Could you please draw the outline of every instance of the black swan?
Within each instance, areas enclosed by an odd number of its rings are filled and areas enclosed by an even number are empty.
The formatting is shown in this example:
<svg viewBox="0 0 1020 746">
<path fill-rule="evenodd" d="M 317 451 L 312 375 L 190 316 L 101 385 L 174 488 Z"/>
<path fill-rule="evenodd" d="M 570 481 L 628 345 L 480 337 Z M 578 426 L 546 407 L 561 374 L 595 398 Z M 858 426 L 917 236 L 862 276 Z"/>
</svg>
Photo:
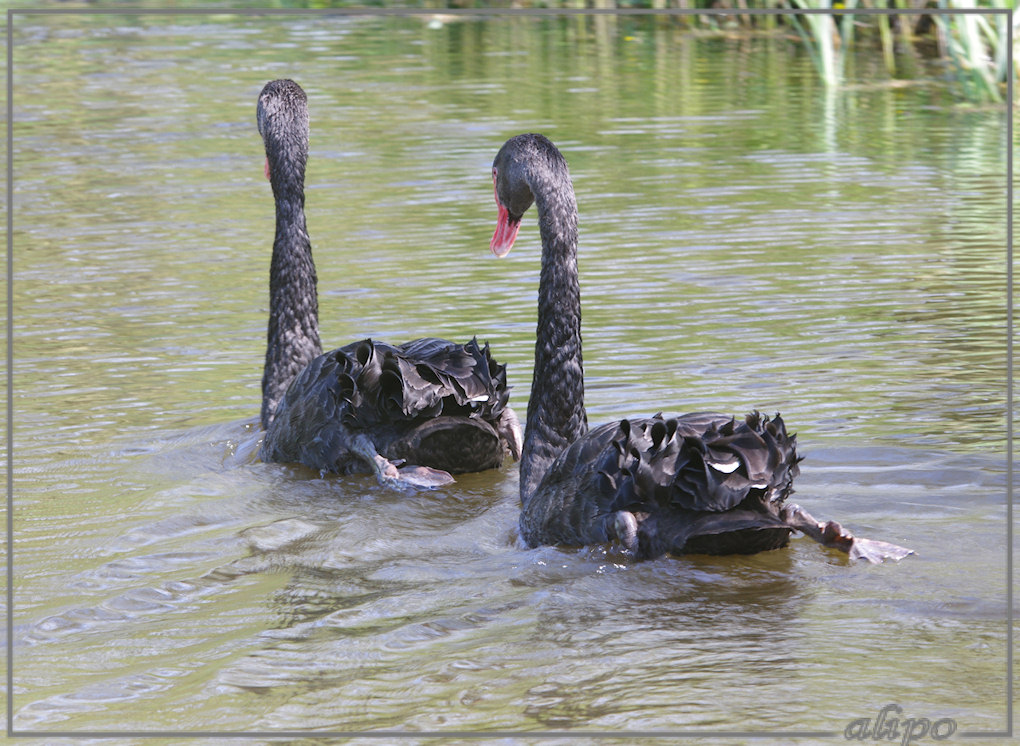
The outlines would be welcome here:
<svg viewBox="0 0 1020 746">
<path fill-rule="evenodd" d="M 454 481 L 450 474 L 498 468 L 507 454 L 519 457 L 520 435 L 516 417 L 509 407 L 505 368 L 474 340 L 462 345 L 431 337 L 393 346 L 365 339 L 323 354 L 318 331 L 316 276 L 304 214 L 304 176 L 308 153 L 308 116 L 306 92 L 292 80 L 276 80 L 265 85 L 257 102 L 257 125 L 265 144 L 266 170 L 276 203 L 276 229 L 271 266 L 268 341 L 262 385 L 261 425 L 266 429 L 259 456 L 265 462 L 299 463 L 325 474 L 374 473 L 382 485 L 399 488 L 432 487 Z"/>
<path fill-rule="evenodd" d="M 639 560 L 671 553 L 746 554 L 785 546 L 792 532 L 799 529 L 819 542 L 873 562 L 904 557 L 912 551 L 890 544 L 854 537 L 835 522 L 819 523 L 796 505 L 783 506 L 799 470 L 795 436 L 788 435 L 782 418 L 753 413 L 741 419 L 710 413 L 624 420 L 589 429 L 584 404 L 580 293 L 577 262 L 578 213 L 566 161 L 553 143 L 540 134 L 521 134 L 505 142 L 491 167 L 499 221 L 489 248 L 499 258 L 511 250 L 525 210 L 536 204 L 542 248 L 535 361 L 520 466 L 520 536 L 530 547 L 547 544 L 574 546 L 619 542 Z"/>
</svg>

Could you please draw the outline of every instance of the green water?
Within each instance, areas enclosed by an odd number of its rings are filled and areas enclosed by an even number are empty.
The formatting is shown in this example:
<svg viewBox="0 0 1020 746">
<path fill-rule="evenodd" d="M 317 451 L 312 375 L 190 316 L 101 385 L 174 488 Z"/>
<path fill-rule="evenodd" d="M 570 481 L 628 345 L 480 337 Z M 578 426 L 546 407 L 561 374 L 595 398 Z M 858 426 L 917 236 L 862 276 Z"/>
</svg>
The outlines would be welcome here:
<svg viewBox="0 0 1020 746">
<path fill-rule="evenodd" d="M 882 86 L 878 54 L 858 55 L 846 91 L 825 91 L 795 39 L 694 37 L 650 18 L 494 18 L 249 16 L 225 15 L 17 15 L 14 36 L 14 728 L 43 731 L 324 731 L 683 732 L 690 736 L 831 734 L 893 702 L 910 718 L 954 718 L 961 734 L 1001 730 L 1006 725 L 1006 216 L 1004 112 L 961 108 L 941 85 Z M 244 455 L 259 405 L 273 208 L 254 119 L 256 93 L 275 77 L 293 77 L 308 91 L 312 133 L 306 210 L 318 268 L 323 343 L 337 345 L 369 335 L 395 342 L 423 335 L 486 339 L 510 371 L 514 407 L 524 412 L 530 380 L 538 268 L 538 229 L 530 215 L 510 257 L 496 261 L 487 250 L 496 215 L 489 172 L 494 153 L 509 135 L 540 130 L 560 146 L 570 165 L 580 210 L 587 400 L 591 422 L 664 410 L 781 411 L 806 456 L 795 499 L 817 515 L 919 552 L 896 566 L 860 567 L 805 540 L 757 557 L 664 559 L 635 565 L 603 551 L 522 550 L 516 543 L 516 469 L 463 477 L 450 490 L 407 497 L 386 493 L 364 479 L 313 480 Z"/>
</svg>

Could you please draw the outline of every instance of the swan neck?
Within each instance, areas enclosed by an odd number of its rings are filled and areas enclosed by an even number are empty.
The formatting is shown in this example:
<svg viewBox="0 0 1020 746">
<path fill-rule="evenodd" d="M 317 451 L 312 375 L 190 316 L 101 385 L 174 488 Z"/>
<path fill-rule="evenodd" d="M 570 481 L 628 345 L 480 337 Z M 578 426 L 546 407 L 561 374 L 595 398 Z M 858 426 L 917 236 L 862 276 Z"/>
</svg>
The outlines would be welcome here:
<svg viewBox="0 0 1020 746">
<path fill-rule="evenodd" d="M 521 463 L 521 498 L 525 503 L 536 490 L 554 460 L 568 446 L 588 431 L 585 411 L 581 330 L 581 308 L 577 258 L 577 210 L 572 186 L 564 167 L 563 175 L 552 179 L 546 175 L 536 184 L 531 184 L 538 213 L 542 248 L 542 265 L 539 288 L 537 329 L 533 377 Z"/>
<path fill-rule="evenodd" d="M 270 272 L 270 310 L 267 334 L 267 347 L 263 379 L 263 401 L 261 417 L 263 427 L 268 427 L 279 403 L 292 380 L 308 363 L 322 352 L 318 328 L 317 277 L 304 215 L 304 197 L 302 188 L 283 188 L 274 181 L 273 186 L 276 199 L 276 228 Z"/>
</svg>

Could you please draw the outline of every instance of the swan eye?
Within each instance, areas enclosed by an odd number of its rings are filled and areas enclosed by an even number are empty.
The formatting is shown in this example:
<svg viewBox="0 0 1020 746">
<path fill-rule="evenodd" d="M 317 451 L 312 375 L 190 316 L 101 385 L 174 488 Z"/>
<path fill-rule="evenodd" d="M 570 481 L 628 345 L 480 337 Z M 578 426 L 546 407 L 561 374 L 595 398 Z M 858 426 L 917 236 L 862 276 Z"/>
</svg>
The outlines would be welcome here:
<svg viewBox="0 0 1020 746">
<path fill-rule="evenodd" d="M 493 167 L 492 170 L 492 174 L 493 182 L 495 183 L 497 179 L 498 171 L 497 167 Z"/>
</svg>

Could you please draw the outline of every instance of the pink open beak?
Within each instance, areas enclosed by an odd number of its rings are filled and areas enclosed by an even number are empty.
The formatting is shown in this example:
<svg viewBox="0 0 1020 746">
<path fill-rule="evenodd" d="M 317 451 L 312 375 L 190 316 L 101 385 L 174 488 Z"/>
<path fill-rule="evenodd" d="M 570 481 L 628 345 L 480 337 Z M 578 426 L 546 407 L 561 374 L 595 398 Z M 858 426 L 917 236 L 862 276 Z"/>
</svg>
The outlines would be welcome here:
<svg viewBox="0 0 1020 746">
<path fill-rule="evenodd" d="M 515 220 L 510 217 L 508 210 L 499 200 L 497 191 L 496 200 L 498 211 L 498 219 L 496 229 L 490 243 L 490 250 L 496 257 L 501 258 L 509 253 L 514 243 L 520 227 L 520 220 Z"/>
</svg>

